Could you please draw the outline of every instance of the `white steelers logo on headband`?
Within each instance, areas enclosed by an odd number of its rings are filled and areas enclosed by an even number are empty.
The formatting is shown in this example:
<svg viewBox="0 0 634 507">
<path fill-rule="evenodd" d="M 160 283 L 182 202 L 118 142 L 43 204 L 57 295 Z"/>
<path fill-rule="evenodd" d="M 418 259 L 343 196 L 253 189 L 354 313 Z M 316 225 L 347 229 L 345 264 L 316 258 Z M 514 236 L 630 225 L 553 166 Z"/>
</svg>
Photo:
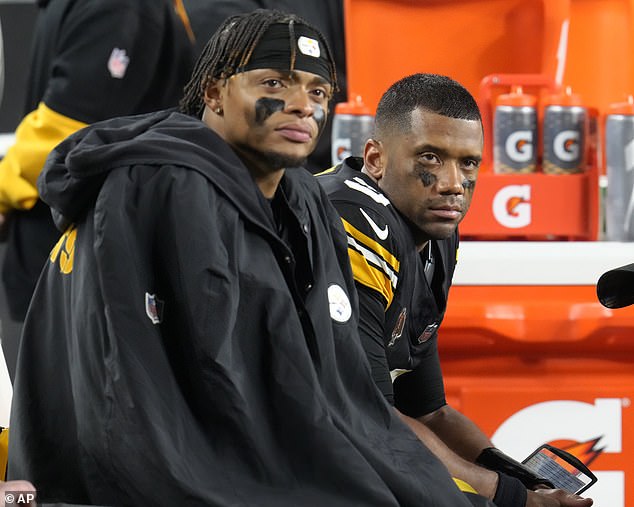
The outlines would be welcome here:
<svg viewBox="0 0 634 507">
<path fill-rule="evenodd" d="M 298 40 L 298 46 L 302 54 L 313 57 L 318 58 L 320 57 L 320 50 L 319 43 L 317 40 L 304 36 L 300 36 Z"/>
</svg>

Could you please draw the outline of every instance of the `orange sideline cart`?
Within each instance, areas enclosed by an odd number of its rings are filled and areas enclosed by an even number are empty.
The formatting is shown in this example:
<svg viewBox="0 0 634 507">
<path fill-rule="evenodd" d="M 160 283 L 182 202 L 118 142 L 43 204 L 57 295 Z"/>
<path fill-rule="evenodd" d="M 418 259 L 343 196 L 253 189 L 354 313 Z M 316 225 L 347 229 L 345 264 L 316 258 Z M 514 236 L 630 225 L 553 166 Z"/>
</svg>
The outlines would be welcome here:
<svg viewBox="0 0 634 507">
<path fill-rule="evenodd" d="M 439 338 L 441 359 L 449 402 L 475 421 L 501 449 L 521 461 L 542 443 L 549 443 L 567 449 L 589 465 L 599 480 L 587 493 L 598 507 L 624 507 L 631 504 L 634 492 L 634 409 L 630 406 L 634 396 L 634 306 L 613 311 L 605 308 L 597 301 L 595 284 L 601 274 L 611 268 L 630 263 L 634 257 L 634 244 L 598 242 L 473 242 L 462 243 L 447 313 Z"/>
</svg>

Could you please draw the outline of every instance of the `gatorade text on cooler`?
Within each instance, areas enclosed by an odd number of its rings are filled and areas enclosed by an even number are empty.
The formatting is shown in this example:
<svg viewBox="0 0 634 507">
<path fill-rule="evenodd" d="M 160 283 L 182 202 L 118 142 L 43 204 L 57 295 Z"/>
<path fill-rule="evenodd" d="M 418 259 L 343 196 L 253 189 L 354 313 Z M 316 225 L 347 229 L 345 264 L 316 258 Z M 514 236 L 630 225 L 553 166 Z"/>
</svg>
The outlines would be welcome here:
<svg viewBox="0 0 634 507">
<path fill-rule="evenodd" d="M 360 96 L 357 95 L 353 101 L 338 103 L 335 107 L 335 114 L 333 120 L 331 151 L 331 159 L 334 166 L 339 163 L 349 156 L 362 156 L 366 140 L 372 136 L 374 125 L 374 118 L 367 106 L 365 106 Z"/>
<path fill-rule="evenodd" d="M 494 173 L 530 173 L 536 171 L 537 157 L 537 123 L 536 98 L 532 95 L 523 93 L 521 86 L 514 86 L 510 93 L 497 96 L 494 120 Z"/>
<path fill-rule="evenodd" d="M 572 93 L 571 88 L 567 87 L 564 93 L 549 96 L 545 100 L 543 127 L 543 172 L 547 174 L 571 174 L 583 171 L 586 158 L 585 153 L 588 111 L 582 104 L 580 96 Z"/>
<path fill-rule="evenodd" d="M 613 241 L 634 241 L 634 97 L 630 96 L 627 102 L 612 105 L 606 118 L 605 131 L 605 148 L 607 180 L 607 188 L 605 205 L 606 227 L 606 239 Z"/>
</svg>

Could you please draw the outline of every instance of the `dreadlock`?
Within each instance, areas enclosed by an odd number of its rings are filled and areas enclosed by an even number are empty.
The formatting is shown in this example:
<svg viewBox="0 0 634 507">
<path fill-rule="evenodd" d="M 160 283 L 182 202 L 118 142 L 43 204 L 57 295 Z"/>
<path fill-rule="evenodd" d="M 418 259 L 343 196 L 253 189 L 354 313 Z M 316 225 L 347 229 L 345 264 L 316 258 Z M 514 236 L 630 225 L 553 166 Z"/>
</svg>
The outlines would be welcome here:
<svg viewBox="0 0 634 507">
<path fill-rule="evenodd" d="M 252 55 L 262 36 L 273 23 L 285 23 L 289 25 L 289 41 L 292 56 L 289 70 L 293 70 L 295 63 L 294 24 L 302 24 L 308 26 L 318 33 L 325 48 L 326 56 L 330 66 L 331 82 L 337 90 L 337 79 L 334 61 L 331 51 L 321 32 L 297 15 L 269 9 L 258 9 L 249 13 L 235 15 L 226 19 L 207 43 L 198 59 L 191 78 L 184 89 L 184 95 L 180 102 L 180 111 L 185 114 L 200 117 L 204 108 L 203 95 L 210 82 L 214 80 L 227 78 L 241 71 L 249 62 Z"/>
</svg>

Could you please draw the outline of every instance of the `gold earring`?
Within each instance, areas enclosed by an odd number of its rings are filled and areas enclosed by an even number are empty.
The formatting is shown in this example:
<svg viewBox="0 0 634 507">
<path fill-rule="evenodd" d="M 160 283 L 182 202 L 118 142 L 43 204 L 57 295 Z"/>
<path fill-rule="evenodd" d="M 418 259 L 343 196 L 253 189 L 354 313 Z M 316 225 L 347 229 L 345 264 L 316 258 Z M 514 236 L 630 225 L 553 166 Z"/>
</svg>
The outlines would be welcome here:
<svg viewBox="0 0 634 507">
<path fill-rule="evenodd" d="M 220 114 L 219 115 L 222 113 L 222 109 L 221 107 L 217 107 L 215 110 L 216 114 Z"/>
</svg>

